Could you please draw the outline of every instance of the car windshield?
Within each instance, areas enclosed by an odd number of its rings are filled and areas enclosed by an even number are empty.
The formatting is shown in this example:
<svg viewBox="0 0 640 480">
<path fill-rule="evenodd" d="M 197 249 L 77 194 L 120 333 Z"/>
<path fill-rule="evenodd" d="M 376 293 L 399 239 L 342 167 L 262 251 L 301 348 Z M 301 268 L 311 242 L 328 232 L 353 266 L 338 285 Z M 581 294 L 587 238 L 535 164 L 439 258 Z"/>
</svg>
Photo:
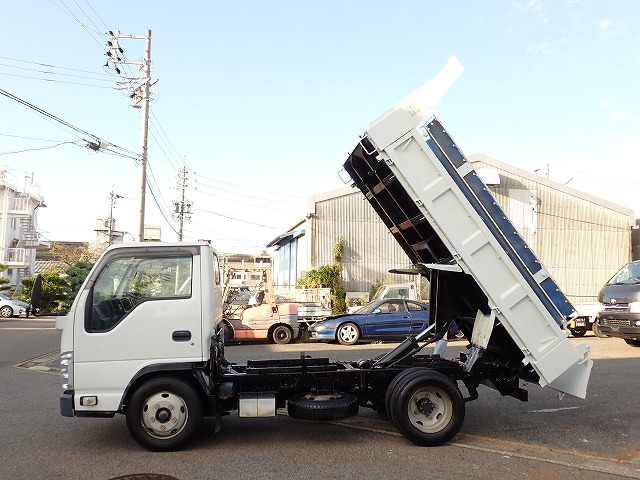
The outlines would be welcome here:
<svg viewBox="0 0 640 480">
<path fill-rule="evenodd" d="M 0 299 L 7 300 L 12 300 L 12 298 L 5 294 L 0 294 Z"/>
<path fill-rule="evenodd" d="M 608 285 L 616 285 L 625 284 L 629 285 L 634 284 L 640 284 L 640 262 L 634 262 L 628 264 L 623 267 L 609 280 Z"/>
</svg>

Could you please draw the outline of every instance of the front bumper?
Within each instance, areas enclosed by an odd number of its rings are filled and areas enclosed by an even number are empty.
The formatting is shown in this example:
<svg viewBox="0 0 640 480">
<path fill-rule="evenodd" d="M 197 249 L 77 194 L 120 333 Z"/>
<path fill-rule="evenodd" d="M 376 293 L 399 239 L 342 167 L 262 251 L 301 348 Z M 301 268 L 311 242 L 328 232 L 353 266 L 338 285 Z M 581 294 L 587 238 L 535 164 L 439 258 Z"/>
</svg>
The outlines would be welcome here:
<svg viewBox="0 0 640 480">
<path fill-rule="evenodd" d="M 640 313 L 631 313 L 627 312 L 623 313 L 614 313 L 602 312 L 599 321 L 599 326 L 602 333 L 608 336 L 626 339 L 640 339 L 640 325 L 636 325 L 640 322 Z"/>
<path fill-rule="evenodd" d="M 60 412 L 62 416 L 69 417 L 74 417 L 74 394 L 73 390 L 66 390 L 61 393 L 59 398 L 60 404 Z"/>
<path fill-rule="evenodd" d="M 334 341 L 336 338 L 336 329 L 326 330 L 321 331 L 309 330 L 309 340 L 314 341 Z"/>
</svg>

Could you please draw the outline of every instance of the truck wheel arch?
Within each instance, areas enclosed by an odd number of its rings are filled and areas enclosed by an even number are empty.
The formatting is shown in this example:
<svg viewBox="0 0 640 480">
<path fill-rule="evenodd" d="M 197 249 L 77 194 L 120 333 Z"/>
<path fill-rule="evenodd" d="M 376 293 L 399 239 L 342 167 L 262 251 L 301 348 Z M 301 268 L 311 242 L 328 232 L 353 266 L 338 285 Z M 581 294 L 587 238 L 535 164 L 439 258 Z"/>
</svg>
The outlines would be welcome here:
<svg viewBox="0 0 640 480">
<path fill-rule="evenodd" d="M 194 391 L 201 397 L 205 410 L 205 415 L 211 414 L 215 410 L 208 400 L 206 393 L 207 389 L 206 383 L 203 372 L 199 370 L 194 370 L 192 363 L 174 363 L 168 364 L 149 365 L 145 367 L 138 372 L 133 377 L 125 389 L 118 410 L 120 413 L 124 413 L 126 407 L 132 395 L 144 384 L 156 378 L 170 377 L 178 379 L 190 384 Z"/>
</svg>

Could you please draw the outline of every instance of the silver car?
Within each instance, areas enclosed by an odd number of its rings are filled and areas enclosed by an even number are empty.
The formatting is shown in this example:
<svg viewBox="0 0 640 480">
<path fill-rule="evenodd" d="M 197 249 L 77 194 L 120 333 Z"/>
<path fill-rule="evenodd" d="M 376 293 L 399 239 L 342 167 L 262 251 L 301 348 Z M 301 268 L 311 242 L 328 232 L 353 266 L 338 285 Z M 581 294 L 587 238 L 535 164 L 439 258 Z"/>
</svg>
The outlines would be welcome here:
<svg viewBox="0 0 640 480">
<path fill-rule="evenodd" d="M 28 304 L 22 301 L 14 299 L 5 294 L 0 294 L 0 317 L 9 318 L 15 316 L 19 316 L 25 314 Z"/>
</svg>

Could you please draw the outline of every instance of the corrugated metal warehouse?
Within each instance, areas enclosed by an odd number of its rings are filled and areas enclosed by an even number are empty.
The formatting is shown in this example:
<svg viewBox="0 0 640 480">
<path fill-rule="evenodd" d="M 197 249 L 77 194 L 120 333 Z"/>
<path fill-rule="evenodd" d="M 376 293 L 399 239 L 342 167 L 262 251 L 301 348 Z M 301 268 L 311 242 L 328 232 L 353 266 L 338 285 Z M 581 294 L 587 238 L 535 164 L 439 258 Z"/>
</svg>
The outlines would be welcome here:
<svg viewBox="0 0 640 480">
<path fill-rule="evenodd" d="M 468 158 L 518 231 L 548 270 L 570 300 L 575 303 L 596 301 L 597 292 L 618 268 L 632 259 L 631 228 L 636 221 L 632 210 L 476 153 Z M 347 187 L 339 190 L 309 197 L 307 216 L 287 232 L 272 241 L 269 245 L 277 248 L 276 267 L 278 283 L 292 285 L 306 271 L 334 263 L 334 247 L 339 241 L 344 244 L 344 252 L 340 263 L 343 269 L 343 283 L 347 292 L 368 292 L 373 283 L 390 279 L 396 282 L 412 281 L 412 277 L 388 274 L 389 269 L 408 266 L 409 260 L 360 191 Z"/>
</svg>

